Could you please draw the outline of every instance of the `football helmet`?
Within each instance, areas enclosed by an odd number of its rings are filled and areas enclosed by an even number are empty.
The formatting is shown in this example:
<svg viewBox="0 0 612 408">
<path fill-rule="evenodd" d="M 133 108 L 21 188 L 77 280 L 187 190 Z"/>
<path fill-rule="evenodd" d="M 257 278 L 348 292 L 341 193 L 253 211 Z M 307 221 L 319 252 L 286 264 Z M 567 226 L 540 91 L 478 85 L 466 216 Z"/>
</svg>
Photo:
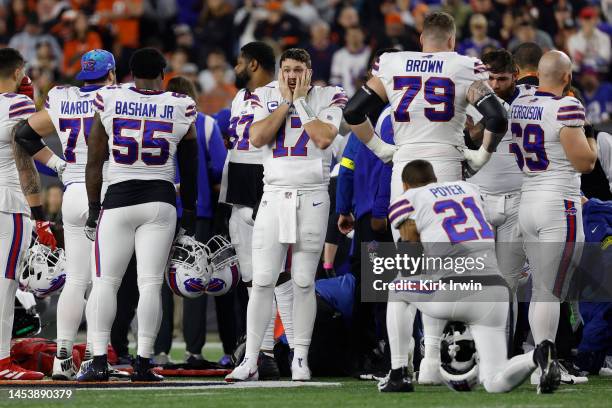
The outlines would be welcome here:
<svg viewBox="0 0 612 408">
<path fill-rule="evenodd" d="M 473 339 L 468 329 L 465 324 L 457 322 L 450 322 L 447 326 L 441 340 L 441 355 L 440 376 L 443 382 L 451 389 L 455 391 L 472 391 L 479 383 L 478 357 Z"/>
<path fill-rule="evenodd" d="M 60 291 L 63 287 L 66 279 L 65 266 L 65 257 L 64 250 L 58 247 L 54 251 L 48 246 L 42 244 L 36 239 L 33 244 L 26 253 L 25 262 L 19 281 L 19 286 L 21 290 L 30 292 L 39 298 L 43 298 Z"/>
<path fill-rule="evenodd" d="M 237 285 L 240 278 L 238 258 L 233 245 L 224 237 L 220 235 L 215 235 L 208 241 L 206 245 L 210 250 L 211 254 L 210 261 L 213 267 L 213 274 L 206 288 L 205 292 L 210 295 L 215 296 L 220 296 L 225 294 L 234 289 Z"/>
<path fill-rule="evenodd" d="M 213 273 L 213 268 L 209 261 L 210 255 L 210 251 L 207 246 L 199 242 L 190 236 L 182 235 L 177 239 L 172 248 L 166 271 L 166 280 L 168 285 L 174 293 L 180 296 L 188 298 L 196 298 L 204 294 L 207 285 Z"/>
</svg>

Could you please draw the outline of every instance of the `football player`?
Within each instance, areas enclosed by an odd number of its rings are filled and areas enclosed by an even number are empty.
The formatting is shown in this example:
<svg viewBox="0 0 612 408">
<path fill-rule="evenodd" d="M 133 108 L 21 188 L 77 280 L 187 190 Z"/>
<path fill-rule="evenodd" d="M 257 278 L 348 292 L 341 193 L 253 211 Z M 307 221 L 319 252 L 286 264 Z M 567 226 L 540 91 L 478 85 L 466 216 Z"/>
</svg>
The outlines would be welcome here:
<svg viewBox="0 0 612 408">
<path fill-rule="evenodd" d="M 430 161 L 439 181 L 456 181 L 462 179 L 462 162 L 465 158 L 472 169 L 477 170 L 486 163 L 507 130 L 507 113 L 487 83 L 488 75 L 486 67 L 479 59 L 460 55 L 453 51 L 455 47 L 455 23 L 451 16 L 442 12 L 433 12 L 425 18 L 421 41 L 423 52 L 404 52 L 383 54 L 380 58 L 377 69 L 372 70 L 374 75 L 351 99 L 344 110 L 344 116 L 355 134 L 384 162 L 394 161 L 391 185 L 391 201 L 402 192 L 401 170 L 408 161 L 423 158 Z M 425 320 L 426 343 L 419 381 L 423 383 L 439 383 L 437 372 L 439 364 L 439 337 L 443 332 L 429 334 Z M 473 104 L 483 116 L 485 128 L 482 146 L 478 151 L 464 149 L 463 132 L 468 104 Z M 375 132 L 365 114 L 384 105 L 388 102 L 392 105 L 393 113 L 393 125 L 395 146 L 385 143 Z M 401 356 L 408 355 L 408 338 L 399 345 Z M 409 325 L 414 319 L 414 308 L 408 308 L 406 318 Z M 395 313 L 396 303 L 390 303 L 386 313 Z M 401 333 L 389 335 L 394 338 L 401 338 Z M 394 239 L 400 238 L 394 229 Z"/>
<path fill-rule="evenodd" d="M 475 184 L 480 188 L 484 202 L 485 217 L 492 224 L 495 234 L 496 244 L 496 253 L 500 270 L 515 294 L 525 263 L 526 259 L 522 245 L 510 244 L 521 242 L 518 233 L 518 208 L 520 201 L 520 192 L 523 180 L 523 174 L 517 163 L 522 157 L 517 145 L 512 143 L 512 133 L 508 130 L 489 161 L 472 177 L 465 181 Z M 490 73 L 488 82 L 506 109 L 508 109 L 513 100 L 524 95 L 533 95 L 537 88 L 529 85 L 516 85 L 517 71 L 512 55 L 508 51 L 501 49 L 486 54 L 481 58 Z M 472 122 L 474 126 L 468 126 L 472 139 L 478 141 L 483 137 L 484 125 L 481 121 L 482 116 L 471 104 L 468 108 L 468 123 Z"/>
<path fill-rule="evenodd" d="M 93 344 L 93 362 L 77 375 L 77 381 L 104 381 L 109 379 L 107 356 L 107 347 L 116 310 L 116 294 L 130 259 L 135 249 L 137 262 L 139 298 L 137 313 L 139 322 L 137 353 L 132 381 L 160 381 L 164 378 L 151 371 L 150 359 L 161 320 L 161 287 L 176 225 L 175 156 L 178 162 L 181 179 L 180 195 L 183 207 L 181 232 L 193 236 L 195 229 L 195 205 L 197 190 L 197 146 L 194 122 L 197 112 L 195 103 L 189 96 L 162 91 L 163 77 L 166 61 L 160 52 L 150 47 L 136 50 L 130 60 L 130 67 L 134 80 L 134 87 L 107 86 L 98 91 L 93 102 L 95 114 L 88 142 L 88 157 L 85 176 L 89 207 L 85 230 L 87 236 L 94 241 L 95 276 L 88 306 L 94 309 L 86 314 Z M 100 202 L 103 177 L 103 165 L 108 154 L 108 186 L 102 206 Z"/>
<path fill-rule="evenodd" d="M 539 89 L 533 96 L 525 96 L 515 99 L 510 108 L 511 129 L 514 142 L 518 144 L 523 159 L 519 164 L 524 173 L 519 214 L 519 226 L 524 242 L 533 282 L 532 295 L 528 317 L 534 340 L 537 344 L 546 339 L 555 339 L 560 315 L 560 301 L 564 298 L 571 275 L 581 255 L 581 244 L 584 240 L 580 194 L 580 173 L 588 173 L 593 170 L 597 157 L 597 147 L 592 127 L 585 125 L 585 111 L 579 100 L 567 95 L 572 80 L 572 65 L 568 56 L 558 51 L 550 51 L 543 55 L 538 66 Z"/>
<path fill-rule="evenodd" d="M 241 88 L 232 102 L 229 131 L 233 144 L 232 149 L 228 152 L 220 201 L 233 205 L 229 225 L 230 237 L 238 255 L 242 280 L 246 283 L 249 296 L 252 291 L 252 238 L 254 221 L 253 212 L 263 194 L 263 178 L 264 168 L 262 162 L 263 156 L 262 149 L 255 147 L 249 140 L 249 132 L 253 119 L 252 99 L 257 97 L 252 93 L 258 88 L 273 82 L 276 62 L 273 49 L 263 42 L 252 42 L 242 46 L 235 70 L 237 87 Z M 276 316 L 277 305 L 290 348 L 293 348 L 293 333 L 292 316 L 293 296 L 289 272 L 283 264 L 275 289 L 275 296 L 272 307 L 272 317 L 265 333 L 262 343 L 262 353 L 259 360 L 259 370 L 260 378 L 278 379 L 279 375 L 273 352 L 274 344 L 274 324 Z"/>
<path fill-rule="evenodd" d="M 31 242 L 32 221 L 35 221 L 36 231 L 40 241 L 55 247 L 56 242 L 50 229 L 50 224 L 44 220 L 44 215 L 41 204 L 41 188 L 39 176 L 32 160 L 26 151 L 18 145 L 13 146 L 14 131 L 17 124 L 35 113 L 31 83 L 24 73 L 25 61 L 19 52 L 12 48 L 0 49 L 0 241 L 0 309 L 0 380 L 38 380 L 44 378 L 42 373 L 23 369 L 12 362 L 10 355 L 11 338 L 14 313 L 15 294 L 17 289 L 22 259 Z M 49 148 L 45 148 L 47 154 L 52 154 Z"/>
<path fill-rule="evenodd" d="M 304 49 L 287 49 L 281 56 L 278 80 L 256 90 L 251 99 L 254 117 L 250 130 L 250 143 L 263 150 L 264 192 L 258 209 L 253 232 L 253 285 L 247 313 L 247 332 L 246 353 L 243 362 L 226 377 L 227 381 L 258 380 L 257 359 L 265 331 L 270 321 L 274 287 L 288 251 L 292 247 L 291 273 L 294 298 L 293 317 L 294 339 L 294 355 L 291 368 L 293 380 L 309 380 L 311 376 L 307 358 L 316 311 L 314 280 L 324 242 L 330 205 L 328 187 L 330 177 L 331 149 L 327 149 L 337 135 L 347 97 L 343 90 L 335 86 L 323 87 L 309 85 L 312 73 L 310 56 Z"/>
<path fill-rule="evenodd" d="M 481 258 L 482 267 L 474 267 L 459 275 L 454 270 L 428 270 L 426 278 L 445 283 L 458 281 L 482 283 L 482 290 L 464 290 L 455 295 L 441 287 L 437 290 L 422 286 L 423 275 L 400 279 L 415 284 L 405 291 L 390 291 L 390 302 L 402 304 L 412 303 L 436 324 L 443 327 L 447 320 L 460 321 L 467 324 L 473 337 L 479 357 L 479 378 L 488 392 L 507 392 L 521 384 L 538 366 L 542 371 L 537 393 L 551 393 L 558 387 L 560 378 L 559 370 L 554 359 L 556 353 L 554 343 L 548 340 L 539 342 L 534 351 L 507 360 L 505 330 L 510 297 L 507 284 L 499 272 L 494 254 L 495 247 L 493 230 L 484 217 L 484 211 L 478 188 L 466 182 L 437 182 L 432 164 L 423 160 L 416 160 L 407 164 L 402 171 L 402 182 L 406 191 L 390 204 L 388 216 L 393 227 L 400 230 L 402 241 L 422 242 L 425 257 L 464 259 L 472 259 L 476 264 Z M 407 367 L 393 368 L 387 377 L 378 384 L 381 392 L 405 392 L 414 391 Z M 387 319 L 387 324 L 398 326 L 398 330 L 404 330 L 409 339 L 412 334 L 412 325 L 405 322 L 401 313 L 394 319 Z M 457 374 L 455 381 L 469 380 Z M 457 220 L 462 220 L 457 228 Z"/>
<path fill-rule="evenodd" d="M 85 236 L 84 228 L 88 213 L 88 207 L 85 185 L 85 168 L 87 160 L 87 141 L 94 116 L 93 101 L 98 90 L 104 86 L 115 84 L 115 61 L 113 55 L 108 51 L 97 49 L 85 53 L 81 59 L 81 70 L 75 78 L 84 81 L 83 87 L 69 86 L 56 86 L 49 91 L 44 109 L 32 115 L 16 134 L 15 138 L 35 159 L 52 167 L 57 156 L 45 157 L 44 143 L 41 139 L 57 133 L 62 144 L 66 166 L 61 176 L 65 189 L 62 207 L 62 216 L 64 228 L 67 279 L 57 304 L 57 354 L 54 361 L 52 377 L 55 380 L 74 380 L 76 372 L 72 358 L 73 344 L 81 321 L 85 303 L 85 294 L 91 281 L 91 241 Z M 85 360 L 91 359 L 91 342 L 88 338 Z"/>
</svg>

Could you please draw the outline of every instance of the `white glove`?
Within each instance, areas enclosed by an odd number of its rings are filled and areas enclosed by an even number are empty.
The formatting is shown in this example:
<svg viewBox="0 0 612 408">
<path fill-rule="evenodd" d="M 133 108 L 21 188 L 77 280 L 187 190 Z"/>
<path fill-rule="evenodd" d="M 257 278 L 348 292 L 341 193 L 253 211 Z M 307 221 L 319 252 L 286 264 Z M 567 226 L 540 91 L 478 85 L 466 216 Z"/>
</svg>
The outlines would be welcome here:
<svg viewBox="0 0 612 408">
<path fill-rule="evenodd" d="M 57 174 L 60 181 L 62 181 L 62 176 L 64 171 L 66 167 L 66 162 L 54 154 L 48 161 L 46 164 L 49 168 L 53 169 Z"/>
<path fill-rule="evenodd" d="M 482 145 L 479 150 L 462 149 L 462 153 L 470 169 L 475 173 L 483 167 L 489 160 L 492 154 L 486 150 Z"/>
<path fill-rule="evenodd" d="M 17 289 L 15 295 L 18 300 L 25 310 L 29 310 L 34 307 L 36 306 L 36 301 L 34 296 L 32 293 L 23 291 L 19 289 Z"/>
<path fill-rule="evenodd" d="M 385 142 L 379 137 L 375 133 L 370 140 L 366 145 L 371 151 L 385 163 L 391 162 L 396 151 L 398 150 L 398 146 L 392 145 Z"/>
</svg>

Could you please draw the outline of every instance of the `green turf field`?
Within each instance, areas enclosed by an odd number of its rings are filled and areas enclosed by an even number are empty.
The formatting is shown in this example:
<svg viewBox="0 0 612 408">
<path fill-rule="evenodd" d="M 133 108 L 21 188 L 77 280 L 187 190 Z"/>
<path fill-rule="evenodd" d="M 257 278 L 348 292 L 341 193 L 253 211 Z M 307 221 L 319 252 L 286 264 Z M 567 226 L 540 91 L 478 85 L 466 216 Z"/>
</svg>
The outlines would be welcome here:
<svg viewBox="0 0 612 408">
<path fill-rule="evenodd" d="M 109 391 L 75 390 L 72 399 L 60 401 L 47 400 L 39 401 L 29 401 L 8 400 L 6 390 L 0 391 L 1 396 L 0 407 L 39 407 L 62 406 L 91 408 L 96 407 L 118 407 L 140 408 L 163 407 L 169 408 L 208 407 L 337 407 L 386 407 L 402 405 L 408 407 L 463 407 L 467 408 L 486 407 L 575 407 L 580 408 L 612 406 L 612 378 L 603 378 L 593 377 L 588 384 L 576 386 L 562 386 L 554 395 L 536 395 L 534 386 L 525 385 L 509 394 L 488 394 L 481 389 L 471 393 L 455 393 L 444 387 L 418 387 L 413 394 L 380 394 L 376 389 L 374 382 L 348 379 L 329 379 L 325 381 L 341 382 L 341 386 L 263 389 L 165 390 L 115 390 Z"/>
</svg>

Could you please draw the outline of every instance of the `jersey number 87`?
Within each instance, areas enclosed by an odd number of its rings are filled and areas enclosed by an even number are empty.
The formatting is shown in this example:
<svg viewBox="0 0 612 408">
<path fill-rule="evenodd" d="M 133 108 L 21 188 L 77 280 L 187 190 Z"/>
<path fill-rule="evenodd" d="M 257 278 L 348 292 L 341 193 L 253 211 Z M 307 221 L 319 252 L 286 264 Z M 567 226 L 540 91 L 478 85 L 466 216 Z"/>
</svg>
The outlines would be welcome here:
<svg viewBox="0 0 612 408">
<path fill-rule="evenodd" d="M 172 134 L 173 128 L 173 123 L 153 120 L 127 119 L 123 118 L 113 118 L 113 145 L 112 154 L 115 162 L 121 164 L 132 165 L 137 161 L 139 155 L 142 162 L 148 165 L 165 165 L 169 157 L 170 146 L 168 140 L 162 137 L 155 137 L 160 133 Z M 123 131 L 128 129 L 131 130 L 141 131 L 140 137 L 124 136 Z M 151 153 L 143 149 L 158 149 L 158 153 Z M 118 150 L 116 147 L 123 148 Z"/>
</svg>

